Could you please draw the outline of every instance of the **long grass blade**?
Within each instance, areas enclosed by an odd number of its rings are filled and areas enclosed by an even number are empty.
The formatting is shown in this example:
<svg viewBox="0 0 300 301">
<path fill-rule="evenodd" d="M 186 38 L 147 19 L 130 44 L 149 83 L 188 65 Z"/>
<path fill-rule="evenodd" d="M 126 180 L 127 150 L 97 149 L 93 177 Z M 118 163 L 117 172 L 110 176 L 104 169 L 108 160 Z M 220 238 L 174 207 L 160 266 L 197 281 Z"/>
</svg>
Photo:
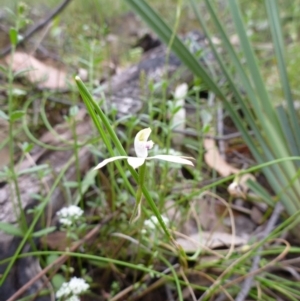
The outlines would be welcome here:
<svg viewBox="0 0 300 301">
<path fill-rule="evenodd" d="M 246 89 L 247 97 L 242 96 L 237 85 L 234 81 L 232 76 L 215 50 L 214 51 L 218 61 L 245 115 L 246 120 L 253 129 L 259 144 L 257 145 L 248 134 L 246 124 L 237 113 L 235 108 L 226 98 L 222 90 L 214 79 L 210 77 L 208 73 L 195 57 L 179 39 L 175 37 L 174 42 L 171 46 L 173 51 L 181 60 L 196 76 L 201 77 L 209 89 L 215 93 L 224 101 L 224 105 L 229 113 L 258 162 L 261 163 L 279 158 L 288 158 L 291 154 L 281 122 L 274 105 L 271 101 L 262 77 L 257 60 L 246 32 L 238 5 L 236 0 L 229 0 L 229 5 L 233 20 L 240 39 L 242 49 L 246 59 L 246 65 L 249 71 L 250 79 L 242 64 L 239 57 L 235 52 L 228 39 L 225 32 L 221 30 L 221 36 L 228 52 L 233 62 L 242 85 Z M 286 203 L 286 207 L 290 215 L 296 208 L 300 207 L 298 200 L 299 193 L 297 185 L 290 186 L 290 179 L 295 176 L 295 169 L 293 164 L 285 162 L 281 164 L 263 170 L 275 192 L 282 196 L 282 191 L 286 191 L 286 196 L 281 200 Z M 172 31 L 153 9 L 143 0 L 126 0 L 132 7 L 157 34 L 167 45 L 172 36 Z M 219 31 L 222 27 L 215 13 L 216 22 Z M 207 6 L 213 11 L 211 1 L 205 0 Z M 279 148 L 274 143 L 275 140 L 281 143 Z"/>
<path fill-rule="evenodd" d="M 283 37 L 282 33 L 277 0 L 265 0 L 265 3 L 268 15 L 270 27 L 272 35 L 273 43 L 278 65 L 278 68 L 281 81 L 282 88 L 284 93 L 284 97 L 287 103 L 287 106 L 290 118 L 290 122 L 284 126 L 290 125 L 289 127 L 292 131 L 295 140 L 297 145 L 297 156 L 300 152 L 300 144 L 299 123 L 294 105 L 293 99 L 292 95 L 285 61 L 284 48 Z"/>
<path fill-rule="evenodd" d="M 241 14 L 239 7 L 236 0 L 228 0 L 229 6 L 235 27 L 240 40 L 240 44 L 243 51 L 249 71 L 251 75 L 251 79 L 255 87 L 255 91 L 259 97 L 261 102 L 261 109 L 265 116 L 270 119 L 274 127 L 276 127 L 278 132 L 282 134 L 276 114 L 265 85 L 258 65 L 257 60 L 247 34 Z"/>
<path fill-rule="evenodd" d="M 223 61 L 212 42 L 204 20 L 202 19 L 194 0 L 190 0 L 198 20 L 201 26 L 209 40 L 211 48 L 223 72 L 226 77 L 235 96 L 242 109 L 246 119 L 252 130 L 253 130 L 261 148 L 262 148 L 262 152 L 258 151 L 257 144 L 252 137 L 247 137 L 248 132 L 245 124 L 240 122 L 240 117 L 235 115 L 235 111 L 231 104 L 229 103 L 225 106 L 233 120 L 242 134 L 245 141 L 249 147 L 257 162 L 265 162 L 266 160 L 270 161 L 275 158 L 261 133 L 261 129 L 260 129 L 250 113 L 245 100 L 241 95 L 241 93 L 229 72 L 228 73 L 229 68 L 224 65 Z M 243 87 L 247 86 L 250 102 L 257 102 L 256 97 L 252 91 L 251 83 L 247 77 L 239 59 L 228 38 L 224 30 L 210 1 L 206 0 L 207 7 L 214 23 L 219 33 L 227 51 L 228 52 L 238 71 L 239 76 L 242 80 Z M 282 165 L 278 165 L 263 169 L 271 185 L 276 188 L 275 191 L 281 193 L 280 187 L 286 184 L 290 178 L 284 175 L 285 171 Z M 264 122 L 264 132 L 268 133 L 269 137 L 272 137 L 273 132 L 267 125 L 265 120 Z M 260 107 L 256 109 L 260 111 Z M 260 117 L 265 119 L 264 116 Z"/>
</svg>

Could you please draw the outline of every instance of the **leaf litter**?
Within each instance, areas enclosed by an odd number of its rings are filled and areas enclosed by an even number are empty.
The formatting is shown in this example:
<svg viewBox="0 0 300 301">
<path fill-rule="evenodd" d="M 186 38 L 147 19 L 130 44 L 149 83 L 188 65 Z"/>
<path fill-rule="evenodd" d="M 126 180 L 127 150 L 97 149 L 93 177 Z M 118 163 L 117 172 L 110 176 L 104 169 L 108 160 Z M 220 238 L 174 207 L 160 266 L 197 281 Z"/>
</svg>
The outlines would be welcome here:
<svg viewBox="0 0 300 301">
<path fill-rule="evenodd" d="M 34 85 L 41 89 L 59 90 L 63 90 L 67 89 L 67 75 L 64 69 L 58 69 L 52 66 L 46 64 L 40 61 L 31 55 L 23 52 L 17 51 L 13 56 L 9 55 L 5 57 L 6 64 L 11 64 L 12 68 L 15 73 L 20 73 L 30 82 Z"/>
</svg>

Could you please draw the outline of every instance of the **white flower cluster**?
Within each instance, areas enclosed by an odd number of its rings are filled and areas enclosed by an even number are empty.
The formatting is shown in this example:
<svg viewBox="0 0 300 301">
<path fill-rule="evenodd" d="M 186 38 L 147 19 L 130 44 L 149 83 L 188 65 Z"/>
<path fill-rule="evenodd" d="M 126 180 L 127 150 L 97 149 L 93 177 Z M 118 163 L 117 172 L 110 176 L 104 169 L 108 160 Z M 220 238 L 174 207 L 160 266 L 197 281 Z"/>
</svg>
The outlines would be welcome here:
<svg viewBox="0 0 300 301">
<path fill-rule="evenodd" d="M 59 218 L 59 222 L 64 225 L 68 226 L 72 225 L 72 223 L 80 218 L 83 214 L 83 210 L 77 206 L 73 205 L 70 205 L 72 206 L 62 208 L 61 210 L 56 213 Z"/>
<path fill-rule="evenodd" d="M 75 277 L 74 277 L 68 282 L 63 283 L 59 290 L 56 292 L 56 296 L 58 299 L 63 297 L 67 297 L 69 298 L 64 300 L 66 301 L 80 301 L 79 297 L 77 296 L 89 289 L 89 284 L 86 283 L 84 279 Z"/>
<path fill-rule="evenodd" d="M 150 231 L 156 229 L 156 225 L 159 225 L 159 222 L 156 216 L 152 215 L 154 216 L 149 217 L 151 218 L 144 221 L 144 228 L 142 232 L 145 233 L 148 231 Z M 169 220 L 167 217 L 162 215 L 163 216 L 161 216 L 165 224 L 168 226 L 170 221 Z"/>
</svg>

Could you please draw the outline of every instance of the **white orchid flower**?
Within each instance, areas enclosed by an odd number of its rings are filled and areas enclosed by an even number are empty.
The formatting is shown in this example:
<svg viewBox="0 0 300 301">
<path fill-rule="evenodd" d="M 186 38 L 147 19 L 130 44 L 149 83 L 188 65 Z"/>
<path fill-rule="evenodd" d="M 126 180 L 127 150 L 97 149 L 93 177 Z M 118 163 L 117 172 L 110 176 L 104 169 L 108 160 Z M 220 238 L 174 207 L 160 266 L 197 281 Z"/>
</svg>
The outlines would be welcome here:
<svg viewBox="0 0 300 301">
<path fill-rule="evenodd" d="M 193 162 L 188 159 L 193 159 L 189 157 L 180 156 L 166 155 L 159 155 L 148 157 L 148 151 L 152 148 L 154 144 L 152 140 L 147 141 L 151 133 L 151 129 L 149 127 L 138 132 L 135 138 L 134 143 L 134 147 L 137 157 L 123 156 L 117 156 L 110 158 L 104 160 L 93 169 L 99 169 L 103 167 L 107 164 L 114 161 L 123 159 L 127 159 L 128 164 L 135 169 L 143 165 L 146 161 L 155 159 L 182 164 L 194 166 Z"/>
</svg>

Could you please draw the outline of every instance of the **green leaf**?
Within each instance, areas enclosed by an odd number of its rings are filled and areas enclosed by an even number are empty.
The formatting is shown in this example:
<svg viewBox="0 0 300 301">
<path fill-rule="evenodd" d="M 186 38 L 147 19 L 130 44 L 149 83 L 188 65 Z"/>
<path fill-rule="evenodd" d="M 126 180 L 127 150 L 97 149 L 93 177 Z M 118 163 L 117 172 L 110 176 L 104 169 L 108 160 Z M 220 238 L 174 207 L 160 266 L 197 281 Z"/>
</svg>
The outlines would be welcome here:
<svg viewBox="0 0 300 301">
<path fill-rule="evenodd" d="M 56 229 L 56 227 L 54 226 L 50 227 L 49 227 L 33 233 L 32 236 L 36 238 L 39 237 L 44 236 L 55 231 Z"/>
<path fill-rule="evenodd" d="M 18 4 L 17 9 L 19 16 L 22 16 L 26 10 L 27 9 L 27 5 L 25 3 L 21 2 L 19 3 Z"/>
<path fill-rule="evenodd" d="M 13 225 L 9 223 L 1 222 L 0 223 L 0 231 L 6 232 L 5 233 L 10 235 L 22 237 L 23 235 L 23 233 L 21 229 L 20 228 Z"/>
<path fill-rule="evenodd" d="M 34 145 L 33 143 L 24 142 L 22 145 L 22 149 L 24 153 L 28 153 L 33 149 Z"/>
<path fill-rule="evenodd" d="M 35 166 L 28 168 L 24 169 L 19 172 L 18 173 L 19 177 L 21 175 L 33 173 L 38 172 L 42 170 L 46 170 L 50 167 L 49 166 L 48 164 L 42 164 L 40 165 Z"/>
<path fill-rule="evenodd" d="M 25 115 L 25 111 L 19 110 L 17 110 L 13 112 L 12 113 L 10 116 L 10 121 L 14 122 L 19 119 L 20 119 Z"/>
<path fill-rule="evenodd" d="M 50 254 L 50 255 L 46 257 L 46 264 L 47 266 L 50 265 L 56 261 L 59 257 L 57 254 Z M 59 275 L 61 274 L 56 274 Z"/>
<path fill-rule="evenodd" d="M 16 46 L 18 42 L 18 33 L 16 29 L 12 27 L 12 29 L 11 27 L 9 33 L 10 39 L 10 41 L 13 46 Z"/>
<path fill-rule="evenodd" d="M 77 115 L 79 111 L 79 109 L 77 105 L 73 105 L 75 106 L 70 107 L 69 111 L 69 115 L 73 117 Z"/>
<path fill-rule="evenodd" d="M 66 280 L 61 274 L 55 274 L 52 279 L 51 281 L 53 286 L 54 286 L 55 290 L 58 290 Z"/>
<path fill-rule="evenodd" d="M 89 172 L 87 172 L 81 183 L 80 187 L 81 191 L 81 193 L 78 193 L 74 202 L 75 205 L 79 204 L 81 197 L 81 196 L 85 194 L 90 186 L 95 184 L 95 179 L 99 171 L 91 169 Z"/>
<path fill-rule="evenodd" d="M 63 185 L 68 188 L 77 188 L 79 185 L 79 183 L 75 181 L 66 181 Z"/>
</svg>

